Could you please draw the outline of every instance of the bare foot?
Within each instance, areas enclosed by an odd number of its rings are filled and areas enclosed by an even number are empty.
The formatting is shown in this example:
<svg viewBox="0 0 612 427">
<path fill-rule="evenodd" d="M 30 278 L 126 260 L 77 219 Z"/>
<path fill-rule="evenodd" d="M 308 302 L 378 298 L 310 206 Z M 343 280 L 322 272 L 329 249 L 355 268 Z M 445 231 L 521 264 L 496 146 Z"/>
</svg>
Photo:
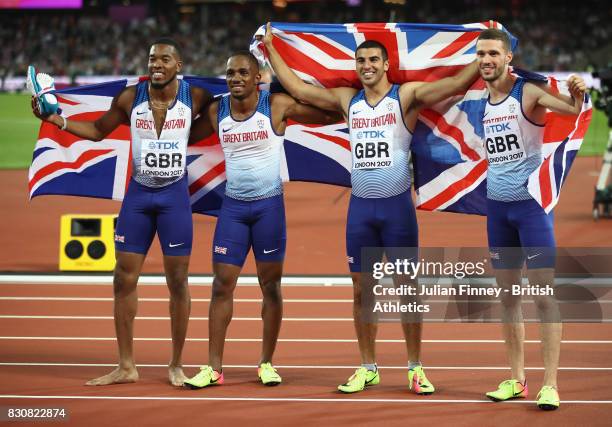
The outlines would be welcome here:
<svg viewBox="0 0 612 427">
<path fill-rule="evenodd" d="M 184 373 L 182 367 L 178 366 L 169 366 L 168 370 L 169 378 L 170 383 L 174 386 L 179 387 L 183 387 L 184 383 L 187 378 Z"/>
<path fill-rule="evenodd" d="M 108 374 L 91 380 L 86 383 L 86 385 L 91 386 L 100 386 L 113 384 L 132 383 L 138 381 L 139 377 L 138 373 L 135 367 L 130 369 L 126 369 L 118 367 Z"/>
</svg>

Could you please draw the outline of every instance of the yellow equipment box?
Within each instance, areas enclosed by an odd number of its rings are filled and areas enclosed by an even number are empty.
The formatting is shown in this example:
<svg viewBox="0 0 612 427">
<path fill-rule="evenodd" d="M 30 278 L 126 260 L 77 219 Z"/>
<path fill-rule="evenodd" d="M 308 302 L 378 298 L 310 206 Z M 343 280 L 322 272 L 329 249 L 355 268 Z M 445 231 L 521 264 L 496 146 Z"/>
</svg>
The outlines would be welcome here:
<svg viewBox="0 0 612 427">
<path fill-rule="evenodd" d="M 92 214 L 70 214 L 61 216 L 59 262 L 59 271 L 113 271 L 115 264 L 114 232 L 116 225 L 117 215 L 111 214 L 98 215 Z"/>
</svg>

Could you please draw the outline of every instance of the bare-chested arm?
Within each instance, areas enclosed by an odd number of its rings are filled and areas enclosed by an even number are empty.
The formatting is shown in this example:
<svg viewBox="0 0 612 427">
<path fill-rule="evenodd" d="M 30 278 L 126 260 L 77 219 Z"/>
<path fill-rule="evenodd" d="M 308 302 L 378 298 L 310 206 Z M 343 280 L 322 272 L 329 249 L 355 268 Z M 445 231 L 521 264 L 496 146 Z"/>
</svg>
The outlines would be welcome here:
<svg viewBox="0 0 612 427">
<path fill-rule="evenodd" d="M 199 87 L 191 86 L 192 102 L 192 111 L 194 119 L 198 115 L 204 113 L 208 107 L 208 105 L 212 102 L 214 98 L 209 91 Z"/>
<path fill-rule="evenodd" d="M 94 121 L 79 121 L 66 119 L 56 114 L 52 114 L 44 118 L 40 113 L 34 98 L 32 100 L 32 107 L 34 115 L 40 119 L 51 123 L 59 127 L 64 126 L 64 120 L 66 120 L 65 130 L 77 136 L 94 141 L 99 141 L 103 139 L 120 125 L 123 124 L 130 125 L 129 113 L 135 96 L 135 88 L 131 87 L 125 89 L 113 99 L 110 109 L 101 117 Z"/>
<path fill-rule="evenodd" d="M 567 81 L 568 87 L 571 97 L 561 94 L 552 92 L 549 87 L 530 83 L 526 83 L 523 90 L 523 108 L 528 117 L 540 116 L 544 114 L 547 109 L 561 114 L 572 115 L 578 115 L 581 110 L 585 91 L 586 93 L 586 85 L 583 79 L 577 76 L 573 75 Z"/>
<path fill-rule="evenodd" d="M 219 102 L 216 98 L 207 105 L 206 109 L 200 115 L 192 124 L 190 132 L 189 144 L 193 144 L 217 132 L 217 114 Z"/>
<path fill-rule="evenodd" d="M 475 60 L 455 76 L 445 78 L 432 82 L 411 82 L 405 83 L 400 86 L 400 96 L 405 116 L 410 116 L 410 111 L 417 113 L 420 109 L 428 107 L 456 94 L 466 91 L 475 82 L 479 75 L 477 62 Z"/>
<path fill-rule="evenodd" d="M 311 124 L 321 124 L 323 125 L 336 123 L 342 120 L 342 114 L 338 112 L 323 110 L 309 105 L 301 104 L 293 98 L 285 94 L 272 94 L 271 99 L 273 122 L 274 127 L 277 133 L 283 133 L 285 129 L 287 120 L 293 120 L 300 123 Z"/>
</svg>

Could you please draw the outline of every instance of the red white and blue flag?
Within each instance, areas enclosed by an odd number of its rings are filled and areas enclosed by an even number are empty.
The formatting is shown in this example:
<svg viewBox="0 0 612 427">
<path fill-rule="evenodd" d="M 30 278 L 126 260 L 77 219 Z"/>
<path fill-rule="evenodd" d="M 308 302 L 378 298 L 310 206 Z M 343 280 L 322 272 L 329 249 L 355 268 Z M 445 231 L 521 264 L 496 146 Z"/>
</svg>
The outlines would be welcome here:
<svg viewBox="0 0 612 427">
<path fill-rule="evenodd" d="M 275 48 L 296 74 L 309 83 L 327 88 L 345 86 L 359 88 L 360 84 L 355 72 L 354 53 L 357 46 L 366 39 L 377 40 L 385 45 L 389 54 L 389 81 L 400 84 L 409 81 L 430 81 L 453 75 L 475 59 L 475 48 L 478 35 L 487 27 L 503 28 L 498 22 L 490 22 L 454 25 L 375 23 L 345 24 L 298 24 L 272 23 Z M 488 92 L 483 81 L 479 79 L 467 92 L 446 100 L 421 113 L 414 134 L 412 147 L 417 208 L 425 210 L 437 210 L 481 214 L 486 214 L 486 155 L 483 143 L 484 132 L 482 122 Z M 588 96 L 578 119 L 549 113 L 544 139 L 544 161 L 529 179 L 528 189 L 534 198 L 548 211 L 556 205 L 562 184 L 576 155 L 590 121 L 591 105 Z M 264 44 L 254 36 L 250 50 L 262 59 L 266 57 Z M 530 80 L 547 81 L 546 77 L 516 69 L 517 75 Z M 513 50 L 519 42 L 510 34 Z M 261 35 L 265 31 L 262 26 L 255 35 Z M 558 83 L 551 79 L 551 86 L 556 87 Z"/>
<path fill-rule="evenodd" d="M 489 23 L 463 25 L 382 24 L 273 24 L 276 48 L 295 72 L 305 80 L 325 87 L 360 86 L 354 70 L 354 50 L 364 39 L 375 39 L 385 43 L 390 53 L 390 81 L 397 83 L 414 80 L 427 81 L 452 75 L 474 59 L 476 37 Z M 485 214 L 486 178 L 486 159 L 483 144 L 482 116 L 487 95 L 483 81 L 477 81 L 466 93 L 440 103 L 422 113 L 416 128 L 412 146 L 418 209 Z M 130 131 L 123 124 L 101 142 L 83 140 L 46 123 L 42 123 L 29 174 L 30 197 L 47 194 L 64 194 L 122 200 L 131 172 Z M 281 169 L 282 179 L 319 182 L 350 187 L 351 156 L 347 125 L 343 123 L 327 126 L 293 124 L 287 126 Z M 590 104 L 586 104 L 579 119 L 550 115 L 545 136 L 545 154 L 551 153 L 530 179 L 529 190 L 548 211 L 557 203 L 560 189 L 582 140 L 590 119 Z M 225 166 L 223 153 L 217 139 L 213 136 L 188 148 L 188 175 L 193 211 L 215 215 L 220 207 L 225 185 Z M 138 78 L 62 90 L 56 92 L 65 116 L 74 120 L 95 120 L 109 108 L 113 97 L 128 85 L 137 84 Z M 194 77 L 184 77 L 192 84 L 206 88 L 215 95 L 226 91 L 225 80 Z M 255 39 L 251 48 L 256 52 L 263 46 Z"/>
<path fill-rule="evenodd" d="M 123 200 L 131 173 L 130 126 L 122 125 L 100 142 L 86 140 L 61 130 L 49 123 L 42 122 L 29 171 L 29 183 L 30 197 L 42 195 L 72 195 Z M 302 125 L 293 123 L 287 128 L 282 160 L 281 173 L 284 180 L 313 181 L 350 187 L 350 150 L 346 125 L 342 123 L 324 127 Z M 223 199 L 226 178 L 224 156 L 216 134 L 189 147 L 187 152 L 189 188 L 193 211 L 200 213 L 216 215 Z M 72 120 L 95 120 L 104 114 L 110 107 L 113 97 L 127 86 L 138 84 L 139 78 L 134 78 L 93 85 L 61 90 L 56 92 L 63 115 Z M 225 79 L 190 77 L 182 77 L 191 84 L 204 88 L 215 95 L 227 92 Z"/>
</svg>

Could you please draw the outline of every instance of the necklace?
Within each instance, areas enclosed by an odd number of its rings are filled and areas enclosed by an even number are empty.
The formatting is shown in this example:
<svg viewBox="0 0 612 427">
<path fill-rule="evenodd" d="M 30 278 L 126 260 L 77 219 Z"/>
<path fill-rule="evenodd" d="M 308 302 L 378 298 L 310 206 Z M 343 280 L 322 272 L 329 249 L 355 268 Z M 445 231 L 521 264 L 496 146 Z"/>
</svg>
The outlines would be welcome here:
<svg viewBox="0 0 612 427">
<path fill-rule="evenodd" d="M 153 100 L 151 94 L 151 88 L 150 84 L 148 85 L 149 103 L 150 108 L 158 110 L 167 110 L 170 105 L 174 102 L 177 96 L 179 87 L 179 83 L 177 79 L 176 91 L 171 100 L 165 103 Z"/>
</svg>

